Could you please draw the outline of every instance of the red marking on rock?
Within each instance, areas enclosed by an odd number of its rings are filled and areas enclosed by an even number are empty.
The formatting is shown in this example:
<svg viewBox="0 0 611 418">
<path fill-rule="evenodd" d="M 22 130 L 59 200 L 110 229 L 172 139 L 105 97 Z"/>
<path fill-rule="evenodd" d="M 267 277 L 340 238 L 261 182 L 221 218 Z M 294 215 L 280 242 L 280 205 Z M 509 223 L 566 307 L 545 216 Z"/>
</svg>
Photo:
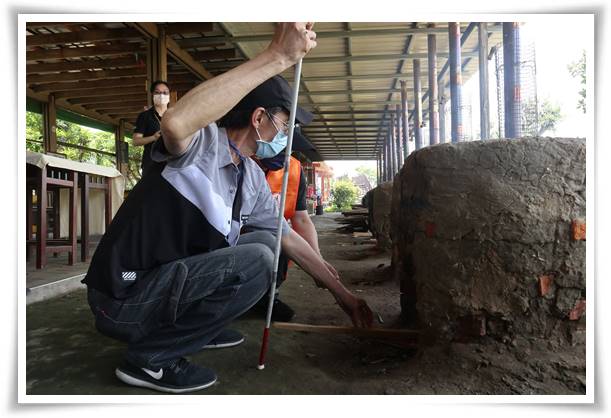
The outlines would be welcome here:
<svg viewBox="0 0 611 418">
<path fill-rule="evenodd" d="M 572 236 L 573 240 L 585 240 L 586 238 L 586 224 L 584 220 L 580 219 L 576 219 L 572 221 Z"/>
<path fill-rule="evenodd" d="M 548 275 L 543 275 L 539 277 L 539 292 L 540 296 L 544 296 L 548 294 L 551 286 L 552 280 L 552 276 Z"/>
<path fill-rule="evenodd" d="M 569 312 L 569 320 L 576 321 L 574 320 L 579 320 L 581 316 L 585 313 L 586 307 L 586 300 L 584 299 L 580 299 L 576 304 L 574 308 Z"/>
</svg>

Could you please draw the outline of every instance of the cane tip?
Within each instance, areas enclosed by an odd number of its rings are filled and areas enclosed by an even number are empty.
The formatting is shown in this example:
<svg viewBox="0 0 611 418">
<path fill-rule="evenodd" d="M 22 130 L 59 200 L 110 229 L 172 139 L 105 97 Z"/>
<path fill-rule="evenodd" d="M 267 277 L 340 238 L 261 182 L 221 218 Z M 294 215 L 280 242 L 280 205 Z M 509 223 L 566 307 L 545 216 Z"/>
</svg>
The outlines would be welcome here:
<svg viewBox="0 0 611 418">
<path fill-rule="evenodd" d="M 258 366 L 257 364 L 257 369 L 259 370 L 263 370 L 265 367 L 265 365 L 263 364 L 259 364 Z"/>
</svg>

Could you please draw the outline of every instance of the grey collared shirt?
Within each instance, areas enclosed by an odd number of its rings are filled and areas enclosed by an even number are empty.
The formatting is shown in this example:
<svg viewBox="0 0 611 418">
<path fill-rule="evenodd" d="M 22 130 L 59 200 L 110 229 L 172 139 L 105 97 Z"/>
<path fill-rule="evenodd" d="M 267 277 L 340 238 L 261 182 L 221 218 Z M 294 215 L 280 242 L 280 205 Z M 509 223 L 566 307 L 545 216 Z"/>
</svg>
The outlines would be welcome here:
<svg viewBox="0 0 611 418">
<path fill-rule="evenodd" d="M 226 130 L 213 123 L 196 132 L 187 150 L 181 156 L 173 156 L 166 151 L 162 141 L 156 141 L 153 145 L 151 156 L 154 161 L 167 162 L 162 175 L 180 194 L 199 209 L 211 225 L 225 236 L 229 245 L 233 246 L 237 243 L 242 225 L 247 225 L 254 229 L 267 230 L 275 234 L 278 226 L 278 209 L 277 204 L 271 193 L 263 172 L 249 157 L 244 160 L 243 181 L 241 191 L 242 202 L 238 221 L 232 219 L 233 204 L 237 190 L 239 174 L 239 169 L 232 159 Z M 282 218 L 282 235 L 289 233 L 290 228 L 287 222 Z"/>
</svg>

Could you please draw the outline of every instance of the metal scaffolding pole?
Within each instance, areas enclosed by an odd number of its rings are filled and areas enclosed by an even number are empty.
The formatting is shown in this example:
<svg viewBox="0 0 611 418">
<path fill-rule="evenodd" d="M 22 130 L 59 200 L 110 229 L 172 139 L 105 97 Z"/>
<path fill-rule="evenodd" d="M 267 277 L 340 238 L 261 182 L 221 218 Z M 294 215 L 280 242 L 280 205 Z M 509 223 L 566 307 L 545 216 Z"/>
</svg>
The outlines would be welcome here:
<svg viewBox="0 0 611 418">
<path fill-rule="evenodd" d="M 451 104 L 451 141 L 454 143 L 463 141 L 462 106 L 462 94 L 461 90 L 462 86 L 461 65 L 460 25 L 457 21 L 449 23 L 450 80 Z"/>
<path fill-rule="evenodd" d="M 436 35 L 432 34 L 428 36 L 428 76 L 429 98 L 429 139 L 430 145 L 439 144 L 439 117 L 438 94 L 437 65 L 437 58 Z"/>
<path fill-rule="evenodd" d="M 488 54 L 488 38 L 487 23 L 483 22 L 478 22 L 478 29 L 479 53 L 479 77 L 480 99 L 480 137 L 482 140 L 490 138 L 489 93 Z"/>
<path fill-rule="evenodd" d="M 397 159 L 398 161 L 398 169 L 400 170 L 403 165 L 404 159 L 403 157 L 404 153 L 402 145 L 402 122 L 401 105 L 396 105 L 395 111 L 396 117 L 395 116 L 396 130 L 395 128 L 396 133 L 395 138 Z"/>
<path fill-rule="evenodd" d="M 414 127 L 415 145 L 416 151 L 423 147 L 422 132 L 422 96 L 420 74 L 420 59 L 414 59 L 413 62 L 414 86 L 414 99 L 415 103 L 414 112 Z"/>
<path fill-rule="evenodd" d="M 403 154 L 403 159 L 406 159 L 410 153 L 408 141 L 409 137 L 409 116 L 407 94 L 407 84 L 405 80 L 400 80 L 401 88 L 401 100 L 402 124 L 403 122 L 402 131 L 402 137 L 404 156 Z"/>
<path fill-rule="evenodd" d="M 390 171 L 391 171 L 390 167 L 389 150 L 389 145 L 388 134 L 385 134 L 384 145 L 385 143 L 384 150 L 384 180 L 385 182 L 389 180 L 390 176 Z"/>
<path fill-rule="evenodd" d="M 393 177 L 398 170 L 398 162 L 396 158 L 397 153 L 396 152 L 396 144 L 395 140 L 396 136 L 395 132 L 396 128 L 395 121 L 395 116 L 394 112 L 390 112 L 390 125 L 389 129 L 390 145 L 390 154 Z"/>
<path fill-rule="evenodd" d="M 379 152 L 376 159 L 376 183 L 379 184 L 380 184 L 380 172 L 381 174 L 380 165 L 380 157 Z"/>
<path fill-rule="evenodd" d="M 445 107 L 446 99 L 444 95 L 440 93 L 439 100 L 439 139 L 440 143 L 445 143 L 446 141 L 446 136 L 445 129 L 446 125 L 445 114 Z"/>
<path fill-rule="evenodd" d="M 504 122 L 505 138 L 519 138 L 522 136 L 521 127 L 521 107 L 520 74 L 520 46 L 519 23 L 515 22 L 505 22 L 503 25 L 503 49 L 504 83 L 504 96 L 505 118 Z"/>
</svg>

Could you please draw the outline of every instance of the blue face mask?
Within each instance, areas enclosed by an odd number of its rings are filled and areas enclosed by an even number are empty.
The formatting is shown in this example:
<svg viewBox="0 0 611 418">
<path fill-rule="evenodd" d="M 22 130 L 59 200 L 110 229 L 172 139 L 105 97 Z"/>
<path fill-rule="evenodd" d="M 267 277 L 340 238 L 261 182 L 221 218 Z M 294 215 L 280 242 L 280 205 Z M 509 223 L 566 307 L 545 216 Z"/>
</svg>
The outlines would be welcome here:
<svg viewBox="0 0 611 418">
<path fill-rule="evenodd" d="M 262 140 L 257 128 L 256 132 L 260 139 L 256 141 L 257 143 L 257 150 L 255 154 L 259 159 L 271 158 L 277 155 L 286 147 L 288 140 L 288 136 L 283 131 L 278 130 L 272 141 L 268 142 Z"/>
</svg>

